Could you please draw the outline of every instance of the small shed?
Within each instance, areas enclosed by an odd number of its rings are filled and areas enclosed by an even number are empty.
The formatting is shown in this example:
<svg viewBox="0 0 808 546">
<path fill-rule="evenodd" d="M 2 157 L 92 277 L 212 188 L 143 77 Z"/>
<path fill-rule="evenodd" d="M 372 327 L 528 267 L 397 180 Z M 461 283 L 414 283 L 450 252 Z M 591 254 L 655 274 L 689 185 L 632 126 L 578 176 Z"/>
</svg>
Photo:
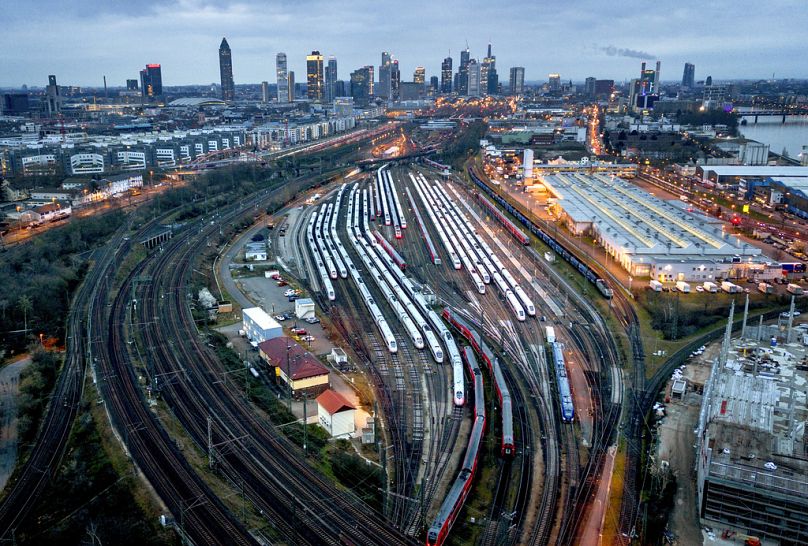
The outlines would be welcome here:
<svg viewBox="0 0 808 546">
<path fill-rule="evenodd" d="M 318 417 L 320 425 L 327 430 L 332 437 L 337 438 L 351 436 L 355 431 L 355 416 L 356 408 L 343 396 L 335 391 L 328 389 L 318 396 L 316 400 L 318 405 Z"/>
<path fill-rule="evenodd" d="M 263 242 L 250 242 L 245 247 L 245 259 L 248 261 L 267 261 L 267 245 Z"/>
<path fill-rule="evenodd" d="M 315 317 L 315 305 L 312 299 L 308 298 L 303 298 L 295 300 L 295 314 L 298 320 L 302 320 Z"/>
<path fill-rule="evenodd" d="M 331 352 L 329 356 L 329 360 L 338 366 L 344 365 L 348 363 L 348 358 L 347 354 L 343 349 L 338 347 L 334 347 Z"/>
</svg>

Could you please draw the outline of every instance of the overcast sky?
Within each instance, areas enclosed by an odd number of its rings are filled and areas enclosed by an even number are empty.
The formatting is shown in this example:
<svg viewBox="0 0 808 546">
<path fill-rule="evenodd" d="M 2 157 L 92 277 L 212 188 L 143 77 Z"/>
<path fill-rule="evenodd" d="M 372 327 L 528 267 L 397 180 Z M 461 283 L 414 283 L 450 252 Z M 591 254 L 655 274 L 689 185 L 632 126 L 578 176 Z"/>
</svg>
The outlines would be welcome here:
<svg viewBox="0 0 808 546">
<path fill-rule="evenodd" d="M 121 86 L 147 63 L 161 63 L 164 86 L 219 82 L 217 50 L 222 37 L 226 36 L 233 52 L 235 83 L 274 82 L 274 54 L 285 51 L 299 82 L 304 80 L 305 56 L 313 49 L 338 58 L 340 79 L 348 79 L 350 71 L 367 64 L 379 65 L 381 50 L 389 50 L 400 61 L 402 80 L 409 81 L 416 66 L 425 65 L 428 76 L 438 75 L 441 60 L 451 51 L 456 65 L 467 40 L 473 57 L 482 58 L 490 38 L 501 80 L 506 79 L 510 66 L 525 66 L 527 80 L 545 80 L 549 71 L 577 81 L 591 75 L 620 81 L 637 76 L 641 59 L 661 60 L 663 80 L 681 80 L 683 62 L 695 63 L 697 81 L 710 74 L 716 79 L 785 77 L 808 78 L 808 1 L 802 0 L 729 1 L 725 0 L 638 1 L 568 0 L 449 0 L 372 1 L 280 0 L 268 2 L 188 0 L 40 0 L 26 1 L 4 0 L 0 41 L 0 86 L 46 85 L 48 74 L 56 74 L 61 85 L 101 86 L 105 74 L 109 86 Z"/>
</svg>

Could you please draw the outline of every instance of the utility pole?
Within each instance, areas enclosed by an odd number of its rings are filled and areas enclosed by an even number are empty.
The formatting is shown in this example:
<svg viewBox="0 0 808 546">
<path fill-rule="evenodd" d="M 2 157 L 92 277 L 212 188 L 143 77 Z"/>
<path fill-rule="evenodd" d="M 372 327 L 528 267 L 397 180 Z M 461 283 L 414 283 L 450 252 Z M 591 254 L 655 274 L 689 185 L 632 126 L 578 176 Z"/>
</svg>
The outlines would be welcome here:
<svg viewBox="0 0 808 546">
<path fill-rule="evenodd" d="M 303 399 L 304 404 L 303 409 L 303 429 L 304 435 L 303 444 L 304 456 L 308 455 L 307 454 L 307 432 L 308 428 L 307 423 L 307 392 L 304 391 L 303 395 L 304 401 Z"/>
</svg>

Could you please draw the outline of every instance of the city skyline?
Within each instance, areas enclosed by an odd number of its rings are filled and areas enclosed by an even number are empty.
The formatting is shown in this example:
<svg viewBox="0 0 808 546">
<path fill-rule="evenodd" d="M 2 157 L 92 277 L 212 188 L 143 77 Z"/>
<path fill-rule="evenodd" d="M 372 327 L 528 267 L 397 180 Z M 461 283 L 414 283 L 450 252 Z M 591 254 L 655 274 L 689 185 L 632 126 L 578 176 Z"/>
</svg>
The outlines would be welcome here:
<svg viewBox="0 0 808 546">
<path fill-rule="evenodd" d="M 237 2 L 213 4 L 202 0 L 178 0 L 167 4 L 139 0 L 132 2 L 86 3 L 75 5 L 45 2 L 20 6 L 9 14 L 0 47 L 17 52 L 13 59 L 7 59 L 0 80 L 1 87 L 45 86 L 48 74 L 57 74 L 64 85 L 101 87 L 104 75 L 111 87 L 122 86 L 146 63 L 162 64 L 165 86 L 204 84 L 220 81 L 216 51 L 222 35 L 227 37 L 232 49 L 236 85 L 272 80 L 275 54 L 286 52 L 290 70 L 305 74 L 305 56 L 314 49 L 339 58 L 344 81 L 352 70 L 377 62 L 380 51 L 391 51 L 405 74 L 412 74 L 417 66 L 425 66 L 427 77 L 440 74 L 440 64 L 450 51 L 456 63 L 468 40 L 472 59 L 483 60 L 489 40 L 494 44 L 499 67 L 524 66 L 527 81 L 544 81 L 550 72 L 559 72 L 563 80 L 581 81 L 588 76 L 624 81 L 633 77 L 639 60 L 663 61 L 665 81 L 675 81 L 685 61 L 699 66 L 699 80 L 710 73 L 716 79 L 808 77 L 808 66 L 800 62 L 801 31 L 808 17 L 796 1 L 781 0 L 755 16 L 754 24 L 734 3 L 717 2 L 705 7 L 686 0 L 674 8 L 627 3 L 619 20 L 612 10 L 588 1 L 575 6 L 513 2 L 506 11 L 500 6 L 474 5 L 458 19 L 455 1 L 438 6 L 416 1 L 391 20 L 380 15 L 388 11 L 362 1 L 335 11 L 319 0 L 281 6 L 269 13 L 259 7 Z M 12 48 L 19 43 L 37 44 L 29 48 Z M 345 40 L 346 33 L 356 33 L 359 39 Z M 648 29 L 648 35 L 636 32 L 637 28 Z M 539 47 L 534 37 L 543 36 Z"/>
</svg>

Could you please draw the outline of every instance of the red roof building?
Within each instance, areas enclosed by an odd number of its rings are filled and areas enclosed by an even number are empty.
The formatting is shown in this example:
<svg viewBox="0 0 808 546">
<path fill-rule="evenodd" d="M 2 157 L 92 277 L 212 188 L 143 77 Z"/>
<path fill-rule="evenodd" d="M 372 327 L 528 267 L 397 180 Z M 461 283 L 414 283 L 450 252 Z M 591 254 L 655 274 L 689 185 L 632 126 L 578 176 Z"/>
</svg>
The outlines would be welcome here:
<svg viewBox="0 0 808 546">
<path fill-rule="evenodd" d="M 276 370 L 276 376 L 286 383 L 291 385 L 292 391 L 296 394 L 304 392 L 308 394 L 317 394 L 327 389 L 329 382 L 329 369 L 322 364 L 316 357 L 304 349 L 295 341 L 285 336 L 281 336 L 258 343 L 259 356 Z"/>
<path fill-rule="evenodd" d="M 318 396 L 316 400 L 318 405 L 318 420 L 320 425 L 327 430 L 332 437 L 347 437 L 353 434 L 356 430 L 355 423 L 355 414 L 356 408 L 343 396 L 335 391 L 328 389 Z"/>
</svg>

